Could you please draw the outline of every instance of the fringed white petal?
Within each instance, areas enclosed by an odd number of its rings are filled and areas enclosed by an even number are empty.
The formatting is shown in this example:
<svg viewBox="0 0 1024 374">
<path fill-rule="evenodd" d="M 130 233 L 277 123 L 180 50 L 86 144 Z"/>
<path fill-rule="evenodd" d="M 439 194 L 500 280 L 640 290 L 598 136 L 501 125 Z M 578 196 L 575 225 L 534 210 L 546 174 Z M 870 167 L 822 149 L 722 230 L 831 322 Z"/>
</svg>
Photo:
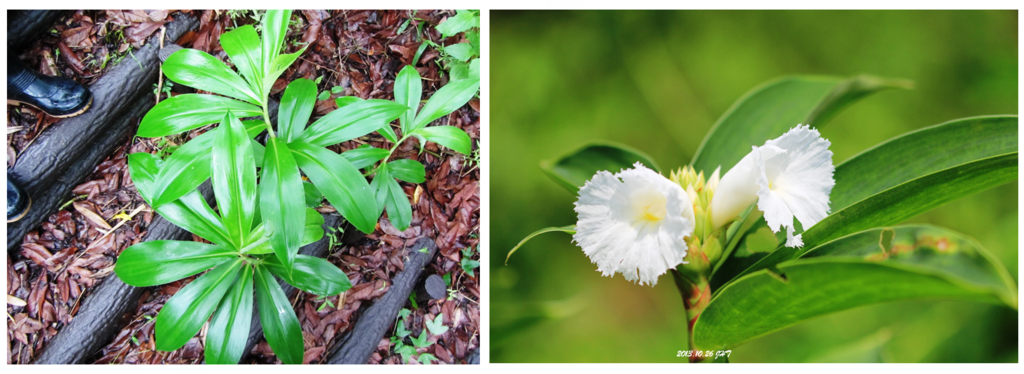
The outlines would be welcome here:
<svg viewBox="0 0 1024 374">
<path fill-rule="evenodd" d="M 622 273 L 627 280 L 646 284 L 655 285 L 659 276 L 683 262 L 688 247 L 684 239 L 692 233 L 695 220 L 692 204 L 685 191 L 678 185 L 638 163 L 631 169 L 624 170 L 614 175 L 607 171 L 600 171 L 579 190 L 580 196 L 574 207 L 578 217 L 574 239 L 604 276 L 612 276 L 616 273 Z"/>
<path fill-rule="evenodd" d="M 755 201 L 771 229 L 775 232 L 787 228 L 787 247 L 803 246 L 801 235 L 794 235 L 794 218 L 800 222 L 804 230 L 809 228 L 827 216 L 829 212 L 829 195 L 835 183 L 833 177 L 832 152 L 828 150 L 830 142 L 822 138 L 819 132 L 806 125 L 798 125 L 777 139 L 769 140 L 761 147 L 754 146 L 751 152 L 723 176 L 716 189 L 711 205 L 713 223 L 716 228 L 728 223 Z"/>
</svg>

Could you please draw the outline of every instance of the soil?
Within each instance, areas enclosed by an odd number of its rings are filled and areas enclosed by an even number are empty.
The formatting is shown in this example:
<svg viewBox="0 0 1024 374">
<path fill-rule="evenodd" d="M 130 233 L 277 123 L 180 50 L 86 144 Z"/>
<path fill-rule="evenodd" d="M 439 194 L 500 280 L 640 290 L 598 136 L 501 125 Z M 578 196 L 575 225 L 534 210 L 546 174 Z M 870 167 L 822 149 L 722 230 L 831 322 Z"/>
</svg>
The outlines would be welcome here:
<svg viewBox="0 0 1024 374">
<path fill-rule="evenodd" d="M 361 306 L 386 292 L 416 237 L 433 237 L 440 251 L 424 272 L 450 278 L 449 298 L 405 305 L 412 312 L 405 328 L 418 333 L 425 327 L 424 321 L 442 314 L 449 331 L 430 340 L 437 343 L 418 352 L 434 354 L 440 363 L 465 363 L 469 353 L 479 347 L 479 267 L 469 274 L 461 267 L 465 249 L 471 248 L 469 258 L 479 261 L 479 168 L 476 160 L 428 142 L 422 153 L 415 138 L 401 145 L 394 159 L 416 159 L 426 166 L 427 182 L 417 185 L 401 182 L 414 207 L 411 227 L 402 233 L 392 226 L 385 213 L 374 232 L 349 245 L 335 244 L 327 258 L 348 274 L 354 288 L 326 301 L 302 292 L 292 301 L 305 335 L 306 363 L 323 363 L 326 350 L 348 331 L 359 316 Z M 31 363 L 50 338 L 73 319 L 81 300 L 100 279 L 111 275 L 116 256 L 127 247 L 143 240 L 154 214 L 136 191 L 127 169 L 126 154 L 135 152 L 164 153 L 210 129 L 206 126 L 172 138 L 133 138 L 96 167 L 92 175 L 74 190 L 75 197 L 23 240 L 20 253 L 8 255 L 8 363 Z M 320 92 L 342 87 L 333 97 L 353 96 L 391 100 L 395 74 L 412 60 L 424 37 L 444 46 L 464 40 L 460 34 L 443 41 L 434 27 L 455 11 L 295 11 L 284 51 L 291 54 L 308 44 L 305 54 L 276 82 L 271 98 L 277 99 L 288 82 L 301 77 L 317 81 Z M 174 17 L 176 11 L 148 11 L 95 10 L 74 12 L 18 55 L 25 62 L 45 74 L 65 76 L 88 85 L 115 63 L 132 63 L 130 51 Z M 96 363 L 201 363 L 205 329 L 182 348 L 172 352 L 154 351 L 153 322 L 162 305 L 191 278 L 146 290 L 128 325 L 97 356 Z M 200 27 L 176 41 L 180 45 L 205 51 L 228 62 L 217 41 L 220 34 L 233 27 L 256 23 L 251 11 L 207 11 L 186 11 L 201 19 Z M 56 120 L 30 107 L 8 106 L 8 165 Z M 439 52 L 429 47 L 415 64 L 424 80 L 424 98 L 447 83 L 447 73 L 438 63 Z M 458 126 L 477 142 L 480 134 L 479 99 L 473 99 L 470 104 L 442 119 L 436 124 Z M 365 144 L 387 149 L 392 145 L 375 133 L 330 148 L 338 153 Z M 401 355 L 394 354 L 389 335 L 382 340 L 369 363 L 402 363 Z M 260 341 L 243 363 L 279 363 L 265 341 Z M 324 115 L 335 108 L 334 99 L 318 102 L 314 116 Z M 174 87 L 160 98 L 183 92 L 182 87 Z M 334 210 L 326 205 L 319 209 L 326 214 Z"/>
</svg>

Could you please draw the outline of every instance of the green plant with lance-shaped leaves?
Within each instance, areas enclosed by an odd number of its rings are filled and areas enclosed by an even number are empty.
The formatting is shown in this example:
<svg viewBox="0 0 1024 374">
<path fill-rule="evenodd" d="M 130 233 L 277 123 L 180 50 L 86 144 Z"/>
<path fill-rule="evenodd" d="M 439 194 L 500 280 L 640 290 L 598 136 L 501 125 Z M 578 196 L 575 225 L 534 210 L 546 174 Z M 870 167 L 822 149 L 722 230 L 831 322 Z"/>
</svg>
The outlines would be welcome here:
<svg viewBox="0 0 1024 374">
<path fill-rule="evenodd" d="M 834 188 L 830 186 L 828 214 L 794 237 L 769 224 L 771 218 L 760 201 L 753 203 L 734 217 L 723 217 L 710 203 L 724 194 L 718 171 L 706 179 L 703 171 L 741 167 L 752 146 L 780 136 L 800 122 L 820 129 L 832 115 L 859 98 L 885 88 L 907 86 L 903 81 L 861 76 L 848 79 L 821 77 L 790 77 L 768 82 L 745 95 L 711 128 L 690 165 L 671 175 L 671 181 L 687 190 L 696 218 L 683 263 L 670 270 L 685 304 L 691 350 L 704 352 L 729 349 L 750 340 L 818 316 L 866 305 L 909 299 L 940 298 L 990 302 L 1017 309 L 1017 287 L 1005 268 L 976 241 L 950 229 L 925 225 L 898 225 L 909 218 L 959 198 L 1018 179 L 1018 119 L 1016 115 L 963 118 L 908 133 L 873 147 L 834 167 Z M 627 169 L 637 162 L 654 171 L 660 170 L 651 158 L 632 148 L 599 142 L 542 164 L 543 171 L 574 194 L 598 171 Z M 534 232 L 510 251 L 509 256 L 535 235 L 547 232 L 577 233 L 579 225 L 547 228 Z M 810 196 L 798 196 L 786 203 L 795 210 Z M 760 199 L 772 198 L 770 181 L 762 190 Z M 718 212 L 724 224 L 718 228 L 712 216 Z M 701 361 L 709 356 L 692 356 L 691 361 Z M 806 182 L 798 178 L 787 183 Z"/>
<path fill-rule="evenodd" d="M 210 270 L 177 292 L 163 307 L 156 318 L 155 333 L 156 349 L 175 350 L 185 345 L 211 317 L 205 348 L 207 363 L 237 363 L 243 352 L 251 325 L 254 292 L 265 337 L 279 358 L 286 363 L 301 363 L 303 356 L 302 331 L 289 301 L 271 273 L 300 289 L 318 295 L 336 295 L 352 287 L 347 276 L 335 266 L 323 259 L 301 255 L 295 256 L 292 267 L 285 266 L 272 247 L 266 232 L 268 222 L 260 217 L 255 160 L 244 125 L 232 113 L 226 113 L 220 126 L 211 132 L 212 184 L 219 214 L 209 206 L 198 191 L 190 191 L 179 199 L 156 207 L 157 212 L 171 222 L 208 240 L 213 244 L 185 241 L 147 241 L 129 247 L 121 254 L 115 267 L 115 273 L 127 284 L 142 287 L 164 284 Z M 129 154 L 129 168 L 135 184 L 141 194 L 152 206 L 159 174 L 167 167 L 167 163 L 148 153 Z M 305 226 L 298 228 L 300 246 L 311 243 L 324 236 L 322 216 L 312 208 L 301 207 Z"/>
<path fill-rule="evenodd" d="M 143 242 L 125 250 L 114 269 L 123 282 L 136 286 L 150 286 L 170 282 L 211 269 L 176 294 L 161 311 L 156 320 L 157 350 L 172 350 L 181 347 L 213 315 L 206 344 L 207 363 L 237 363 L 247 338 L 254 290 L 266 340 L 284 363 L 302 363 L 303 340 L 295 313 L 271 273 L 305 291 L 321 295 L 336 295 L 351 287 L 346 274 L 324 260 L 297 254 L 300 247 L 323 237 L 323 216 L 307 206 L 319 206 L 323 195 L 353 226 L 366 233 L 372 232 L 385 206 L 396 226 L 404 230 L 412 219 L 408 198 L 394 178 L 416 183 L 425 182 L 425 167 L 414 160 L 388 160 L 400 143 L 410 137 L 433 141 L 468 155 L 472 148 L 468 134 L 452 126 L 426 127 L 429 123 L 463 106 L 476 92 L 480 82 L 454 82 L 438 90 L 417 114 L 417 108 L 422 94 L 418 75 L 411 66 L 402 71 L 402 91 L 395 94 L 399 102 L 342 97 L 336 100 L 340 108 L 307 125 L 316 101 L 316 84 L 303 78 L 288 84 L 280 104 L 276 132 L 268 116 L 269 92 L 278 76 L 303 52 L 279 55 L 291 12 L 271 10 L 262 18 L 262 38 L 250 24 L 223 34 L 220 41 L 239 74 L 205 52 L 187 49 L 171 54 L 162 69 L 175 82 L 222 95 L 192 94 L 175 96 L 158 104 L 143 118 L 138 134 L 145 137 L 167 136 L 218 122 L 218 126 L 184 144 L 165 160 L 147 153 L 129 154 L 129 170 L 142 196 L 161 216 L 214 244 L 168 241 Z M 325 147 L 363 136 L 378 130 L 395 145 L 390 151 L 365 146 L 338 155 Z M 196 188 L 211 178 L 219 214 L 206 203 Z M 404 115 L 401 140 L 388 123 Z M 253 139 L 265 130 L 268 134 L 265 146 Z M 365 175 L 358 170 L 371 167 L 383 158 L 384 162 Z M 377 173 L 372 187 L 365 177 Z M 239 121 L 252 115 L 261 119 Z M 302 182 L 303 173 L 312 183 Z"/>
</svg>

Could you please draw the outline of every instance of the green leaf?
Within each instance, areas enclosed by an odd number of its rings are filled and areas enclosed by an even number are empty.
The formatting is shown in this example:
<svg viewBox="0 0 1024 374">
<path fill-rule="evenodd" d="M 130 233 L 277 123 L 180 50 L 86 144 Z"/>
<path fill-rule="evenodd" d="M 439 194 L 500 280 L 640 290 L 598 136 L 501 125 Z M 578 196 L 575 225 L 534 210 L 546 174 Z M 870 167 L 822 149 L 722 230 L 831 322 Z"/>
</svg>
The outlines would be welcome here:
<svg viewBox="0 0 1024 374">
<path fill-rule="evenodd" d="M 358 169 L 362 169 L 372 165 L 388 156 L 391 153 L 385 149 L 375 148 L 371 146 L 360 146 L 360 147 L 341 153 L 342 156 L 352 163 L 353 166 Z"/>
<path fill-rule="evenodd" d="M 162 308 L 157 316 L 155 326 L 156 349 L 163 351 L 171 351 L 180 348 L 199 331 L 203 324 L 207 322 L 214 310 L 238 276 L 243 260 L 239 258 L 233 261 L 221 265 L 196 279 L 174 294 Z"/>
<path fill-rule="evenodd" d="M 324 219 L 322 215 L 314 209 L 310 208 L 305 208 L 305 225 L 302 231 L 302 238 L 300 243 L 300 247 L 313 243 L 321 239 L 325 234 L 323 229 Z M 265 236 L 264 223 L 259 223 L 249 234 L 245 243 L 250 246 L 245 248 L 245 253 L 252 255 L 265 254 L 274 253 L 274 249 L 267 240 L 269 238 Z"/>
<path fill-rule="evenodd" d="M 290 271 L 293 260 L 301 245 L 302 234 L 306 216 L 303 198 L 304 191 L 299 170 L 288 144 L 278 137 L 270 137 L 267 141 L 267 149 L 265 154 L 259 191 L 261 215 L 264 221 L 264 226 L 275 253 Z"/>
<path fill-rule="evenodd" d="M 444 51 L 450 55 L 453 58 L 461 62 L 465 62 L 473 57 L 472 52 L 472 46 L 468 43 L 458 43 L 450 45 L 444 47 Z"/>
<path fill-rule="evenodd" d="M 402 231 L 406 230 L 411 222 L 412 214 L 411 205 L 406 194 L 400 185 L 391 173 L 389 164 L 384 164 L 378 171 L 370 186 L 375 195 L 377 204 L 377 212 L 379 213 L 386 210 L 390 221 L 398 230 Z"/>
<path fill-rule="evenodd" d="M 836 167 L 834 177 L 837 182 L 830 195 L 832 210 L 838 211 L 866 198 L 916 178 L 948 168 L 985 158 L 1016 152 L 1018 148 L 1018 116 L 988 116 L 959 119 L 904 134 L 889 140 L 850 158 Z"/>
<path fill-rule="evenodd" d="M 172 97 L 162 101 L 145 114 L 140 124 L 137 135 L 141 137 L 159 137 L 176 134 L 220 121 L 223 117 L 225 111 L 230 111 L 238 117 L 258 116 L 262 114 L 262 109 L 258 106 L 225 97 L 202 94 L 185 94 Z"/>
<path fill-rule="evenodd" d="M 453 126 L 434 126 L 416 129 L 413 133 L 423 136 L 427 140 L 434 142 L 466 155 L 472 154 L 472 142 L 468 135 L 462 130 Z"/>
<path fill-rule="evenodd" d="M 303 182 L 304 194 L 304 200 L 307 207 L 313 208 L 321 206 L 323 198 L 322 194 L 316 186 L 309 182 Z"/>
<path fill-rule="evenodd" d="M 273 86 L 280 75 L 291 66 L 298 57 L 305 51 L 305 47 L 299 51 L 291 54 L 279 55 L 275 58 L 267 71 L 263 81 L 263 92 L 270 93 L 273 87 Z"/>
<path fill-rule="evenodd" d="M 410 338 L 415 347 L 426 348 L 430 346 L 430 344 L 427 339 L 428 337 L 425 327 L 419 336 L 420 337 L 412 337 Z"/>
<path fill-rule="evenodd" d="M 438 361 L 437 357 L 432 354 L 428 353 L 423 353 L 418 356 L 417 361 L 424 365 L 430 365 L 432 360 L 433 361 Z"/>
<path fill-rule="evenodd" d="M 160 169 L 154 195 L 156 199 L 151 199 L 153 205 L 158 207 L 175 200 L 194 189 L 211 177 L 212 150 L 217 131 L 214 129 L 201 135 L 179 147 L 175 153 L 168 157 Z M 244 121 L 246 135 L 250 138 L 254 137 L 263 131 L 265 124 L 261 119 L 257 121 Z M 255 160 L 261 161 L 264 147 L 253 140 L 249 140 Z"/>
<path fill-rule="evenodd" d="M 469 75 L 468 79 L 473 79 L 480 80 L 480 59 L 475 59 L 469 62 Z"/>
<path fill-rule="evenodd" d="M 424 127 L 431 122 L 460 108 L 474 97 L 479 88 L 480 82 L 471 80 L 461 80 L 450 82 L 446 85 L 435 92 L 415 117 L 411 131 Z"/>
<path fill-rule="evenodd" d="M 301 327 L 294 311 L 286 295 L 266 267 L 256 266 L 254 279 L 258 311 L 267 342 L 279 359 L 286 364 L 299 364 L 303 363 L 304 345 Z"/>
<path fill-rule="evenodd" d="M 394 85 L 394 93 L 395 101 L 410 108 L 400 116 L 400 125 L 404 133 L 408 133 L 414 119 L 422 97 L 422 83 L 421 78 L 414 66 L 406 65 L 399 73 L 396 77 Z"/>
<path fill-rule="evenodd" d="M 290 142 L 298 138 L 302 133 L 309 120 L 316 102 L 316 85 L 308 79 L 300 78 L 290 83 L 287 87 L 282 97 L 280 105 L 280 110 L 278 128 L 278 135 Z"/>
<path fill-rule="evenodd" d="M 446 38 L 475 27 L 480 28 L 479 11 L 467 10 L 458 10 L 456 15 L 447 19 L 439 24 L 436 28 L 441 33 L 443 38 Z"/>
<path fill-rule="evenodd" d="M 373 194 L 368 183 L 359 170 L 340 155 L 320 146 L 316 146 L 300 141 L 291 144 L 295 160 L 313 184 L 317 186 L 331 204 L 348 220 L 361 231 L 368 233 L 373 232 L 379 214 L 375 208 Z"/>
<path fill-rule="evenodd" d="M 451 81 L 455 81 L 460 80 L 469 79 L 470 75 L 469 70 L 469 64 L 459 61 L 453 61 L 446 66 L 449 68 L 449 76 Z"/>
<path fill-rule="evenodd" d="M 562 157 L 552 160 L 545 160 L 541 162 L 541 169 L 556 182 L 574 194 L 599 171 L 608 171 L 614 174 L 624 169 L 632 168 L 635 163 L 639 162 L 655 171 L 660 172 L 658 165 L 648 155 L 634 148 L 624 145 L 611 142 L 595 142 L 586 145 Z"/>
<path fill-rule="evenodd" d="M 221 45 L 227 55 L 238 70 L 246 79 L 253 90 L 259 97 L 263 97 L 262 84 L 263 72 L 264 66 L 262 60 L 262 50 L 260 37 L 252 25 L 244 25 L 222 34 L 220 40 Z"/>
<path fill-rule="evenodd" d="M 341 294 L 352 287 L 348 276 L 336 266 L 326 260 L 317 257 L 302 255 L 298 255 L 295 260 L 291 276 L 287 275 L 283 266 L 275 257 L 269 257 L 265 263 L 266 267 L 274 274 L 301 290 L 309 293 L 324 296 Z"/>
<path fill-rule="evenodd" d="M 912 225 L 885 229 L 874 229 L 847 236 L 828 243 L 808 253 L 805 258 L 779 265 L 775 273 L 763 270 L 745 276 L 723 288 L 700 315 L 694 326 L 694 341 L 699 349 L 730 348 L 754 338 L 818 316 L 867 305 L 893 301 L 928 298 L 945 298 L 1004 303 L 1016 308 L 1016 288 L 1006 270 L 974 240 L 947 229 L 924 225 Z"/>
<path fill-rule="evenodd" d="M 339 109 L 350 104 L 362 101 L 364 101 L 360 98 L 355 96 L 342 96 L 344 97 L 339 97 L 335 99 L 336 104 Z"/>
<path fill-rule="evenodd" d="M 257 184 L 255 162 L 249 139 L 242 123 L 231 114 L 227 113 L 216 133 L 212 153 L 212 185 L 222 219 L 231 239 L 239 249 L 242 246 L 252 224 L 255 209 Z"/>
<path fill-rule="evenodd" d="M 449 330 L 449 328 L 443 324 L 443 319 L 444 313 L 440 313 L 432 320 L 426 319 L 424 322 L 428 330 L 435 336 L 443 334 Z"/>
<path fill-rule="evenodd" d="M 262 20 L 262 62 L 264 67 L 271 67 L 274 63 L 280 52 L 288 29 L 288 25 L 291 17 L 292 10 L 276 10 L 272 9 L 267 11 Z M 274 69 L 267 69 L 267 72 Z M 276 79 L 276 75 L 272 78 Z"/>
<path fill-rule="evenodd" d="M 237 257 L 237 252 L 230 248 L 221 246 L 187 241 L 158 240 L 154 241 L 145 241 L 131 246 L 123 251 L 117 260 L 114 271 L 124 283 L 138 287 L 146 287 L 165 284 L 199 273 L 228 261 L 233 257 Z"/>
<path fill-rule="evenodd" d="M 187 193 L 178 200 L 159 206 L 154 210 L 170 222 L 212 242 L 218 244 L 230 246 L 231 242 L 228 238 L 227 232 L 217 215 L 196 189 Z M 128 160 L 130 175 L 141 195 L 152 205 L 152 199 L 155 183 L 155 179 L 159 172 L 162 162 L 157 156 L 146 153 L 134 153 L 129 155 Z"/>
<path fill-rule="evenodd" d="M 394 161 L 388 163 L 391 174 L 394 178 L 411 183 L 425 183 L 425 169 L 423 164 L 415 160 L 409 159 L 403 159 Z"/>
<path fill-rule="evenodd" d="M 185 194 L 194 190 L 211 176 L 212 158 L 212 150 L 218 130 L 214 129 L 203 134 L 187 142 L 179 148 L 164 161 L 157 176 L 155 194 L 153 202 L 155 208 L 178 199 Z"/>
<path fill-rule="evenodd" d="M 162 66 L 164 74 L 174 82 L 195 88 L 231 97 L 257 105 L 261 103 L 260 95 L 253 91 L 242 78 L 214 56 L 196 49 L 182 49 L 169 56 Z"/>
<path fill-rule="evenodd" d="M 505 263 L 506 265 L 510 257 L 514 253 L 527 242 L 537 236 L 541 234 L 552 232 L 563 232 L 572 235 L 576 233 L 575 229 L 575 225 L 567 225 L 569 226 L 557 227 L 549 227 L 540 229 L 530 234 L 520 241 L 515 247 L 511 249 L 507 255 Z"/>
<path fill-rule="evenodd" d="M 228 291 L 215 312 L 209 325 L 204 352 L 206 364 L 237 364 L 243 355 L 251 327 L 253 310 L 253 268 L 247 265 L 242 268 L 240 277 Z"/>
<path fill-rule="evenodd" d="M 802 76 L 786 77 L 767 82 L 753 89 L 741 98 L 715 123 L 702 142 L 690 164 L 697 170 L 711 171 L 720 166 L 725 170 L 729 170 L 756 145 L 760 146 L 767 140 L 776 138 L 801 123 L 819 128 L 839 110 L 861 98 L 884 89 L 898 87 L 910 87 L 909 81 L 887 79 L 863 75 L 847 79 L 835 77 Z"/>
<path fill-rule="evenodd" d="M 365 100 L 350 104 L 333 111 L 310 124 L 298 139 L 316 145 L 324 147 L 366 135 L 388 125 L 388 123 L 402 115 L 409 108 L 404 105 L 386 100 Z"/>
</svg>

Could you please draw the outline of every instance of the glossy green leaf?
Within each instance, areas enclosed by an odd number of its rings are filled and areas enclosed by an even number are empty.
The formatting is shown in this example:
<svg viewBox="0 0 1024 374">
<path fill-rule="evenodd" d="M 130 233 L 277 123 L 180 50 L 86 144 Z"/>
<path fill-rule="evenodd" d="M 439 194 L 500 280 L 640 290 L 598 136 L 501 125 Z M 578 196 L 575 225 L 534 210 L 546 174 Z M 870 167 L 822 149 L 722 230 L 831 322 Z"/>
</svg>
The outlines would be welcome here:
<svg viewBox="0 0 1024 374">
<path fill-rule="evenodd" d="M 730 348 L 749 340 L 815 317 L 857 307 L 885 302 L 929 298 L 948 298 L 1003 303 L 1016 308 L 1016 287 L 1006 270 L 974 240 L 947 229 L 924 225 L 911 225 L 885 229 L 874 229 L 843 237 L 817 248 L 798 260 L 779 265 L 776 272 L 762 270 L 745 276 L 723 288 L 700 315 L 694 326 L 694 341 L 699 349 Z"/>
<path fill-rule="evenodd" d="M 280 138 L 272 137 L 267 140 L 267 145 L 259 188 L 260 208 L 266 230 L 275 253 L 289 269 L 301 245 L 302 230 L 305 224 L 305 208 L 301 197 L 304 193 L 298 166 L 287 143 Z"/>
<path fill-rule="evenodd" d="M 248 81 L 249 85 L 259 97 L 264 97 L 261 84 L 263 76 L 262 50 L 260 37 L 252 25 L 244 25 L 224 33 L 220 36 L 220 44 L 232 62 L 241 74 Z"/>
<path fill-rule="evenodd" d="M 217 215 L 198 191 L 194 190 L 187 193 L 178 200 L 160 206 L 154 209 L 168 221 L 216 244 L 231 246 L 231 242 L 228 238 L 226 230 Z M 128 156 L 128 162 L 130 175 L 141 195 L 152 205 L 152 198 L 155 188 L 155 179 L 159 172 L 162 162 L 157 156 L 147 153 L 133 153 Z"/>
<path fill-rule="evenodd" d="M 157 178 L 153 206 L 158 207 L 178 199 L 185 194 L 195 189 L 211 177 L 212 154 L 211 152 L 218 130 L 214 129 L 203 134 L 182 145 L 164 161 Z"/>
<path fill-rule="evenodd" d="M 137 134 L 141 137 L 159 137 L 176 134 L 220 121 L 223 117 L 225 111 L 230 111 L 238 117 L 258 116 L 262 114 L 262 109 L 258 106 L 229 98 L 218 96 L 202 94 L 185 94 L 172 97 L 162 101 L 145 114 L 141 122 Z"/>
<path fill-rule="evenodd" d="M 155 193 L 156 197 L 153 201 L 153 205 L 158 207 L 175 200 L 194 189 L 211 177 L 212 150 L 217 130 L 213 129 L 187 142 L 165 160 L 158 176 Z M 254 137 L 263 131 L 265 125 L 262 120 L 255 121 L 242 121 L 249 139 Z M 264 147 L 253 140 L 249 141 L 255 160 L 261 161 Z"/>
<path fill-rule="evenodd" d="M 314 209 L 310 208 L 305 208 L 305 224 L 302 231 L 302 238 L 299 247 L 308 245 L 321 239 L 324 235 L 324 219 L 322 215 Z M 247 246 L 244 248 L 244 252 L 253 255 L 274 253 L 273 248 L 268 241 L 269 237 L 265 237 L 264 225 L 262 223 L 253 228 L 246 241 Z"/>
<path fill-rule="evenodd" d="M 237 364 L 243 355 L 251 328 L 253 308 L 253 267 L 246 265 L 242 269 L 239 279 L 230 288 L 213 315 L 207 333 L 204 355 L 206 364 Z"/>
<path fill-rule="evenodd" d="M 261 103 L 260 95 L 253 91 L 242 78 L 214 56 L 199 50 L 191 49 L 182 49 L 169 56 L 162 66 L 164 74 L 174 82 L 195 88 L 231 97 L 257 105 Z"/>
<path fill-rule="evenodd" d="M 300 55 L 305 52 L 305 47 L 297 52 L 290 54 L 283 54 L 276 57 L 266 74 L 263 81 L 263 92 L 271 92 L 273 86 L 282 73 L 289 68 Z"/>
<path fill-rule="evenodd" d="M 460 108 L 476 95 L 479 88 L 480 82 L 472 80 L 461 80 L 451 82 L 436 91 L 417 114 L 410 129 L 412 131 L 426 126 L 431 122 Z"/>
<path fill-rule="evenodd" d="M 423 136 L 426 140 L 434 142 L 466 155 L 472 154 L 472 142 L 469 136 L 463 130 L 453 126 L 432 126 L 417 129 L 412 133 Z"/>
<path fill-rule="evenodd" d="M 422 97 L 422 83 L 421 78 L 414 66 L 406 65 L 399 73 L 396 77 L 394 85 L 394 96 L 396 102 L 406 105 L 409 109 L 400 116 L 400 123 L 403 133 L 408 133 L 414 119 Z"/>
<path fill-rule="evenodd" d="M 252 225 L 256 202 L 256 167 L 249 139 L 242 123 L 228 112 L 217 130 L 212 152 L 212 185 L 223 223 L 235 245 L 241 248 Z"/>
<path fill-rule="evenodd" d="M 767 140 L 776 138 L 799 124 L 808 124 L 813 127 L 820 127 L 839 110 L 861 98 L 884 89 L 898 87 L 907 87 L 911 84 L 907 81 L 886 79 L 868 76 L 860 76 L 847 79 L 836 77 L 794 76 L 769 81 L 753 89 L 733 104 L 712 127 L 698 149 L 691 164 L 697 170 L 711 171 L 720 166 L 724 172 L 730 169 L 751 150 L 751 146 L 760 146 Z"/>
<path fill-rule="evenodd" d="M 278 121 L 278 136 L 282 137 L 288 142 L 295 140 L 301 135 L 310 118 L 316 102 L 316 93 L 317 89 L 316 84 L 307 79 L 301 78 L 290 83 L 285 90 L 281 100 Z"/>
<path fill-rule="evenodd" d="M 271 9 L 266 12 L 263 16 L 262 23 L 262 62 L 264 67 L 271 67 L 277 57 L 278 57 L 286 35 L 292 11 Z"/>
<path fill-rule="evenodd" d="M 237 256 L 237 252 L 233 249 L 221 246 L 188 241 L 157 240 L 140 242 L 124 250 L 118 258 L 114 270 L 117 275 L 124 283 L 138 287 L 144 287 L 160 285 L 175 281 L 201 272 L 221 264 Z"/>
<path fill-rule="evenodd" d="M 333 111 L 315 121 L 306 128 L 298 140 L 324 147 L 366 135 L 388 125 L 388 123 L 397 118 L 409 108 L 404 105 L 386 100 L 363 100 L 346 106 Z"/>
<path fill-rule="evenodd" d="M 270 272 L 264 266 L 257 266 L 254 275 L 255 293 L 260 320 L 267 342 L 279 359 L 286 364 L 299 364 L 303 363 L 304 345 L 301 327 L 289 300 Z"/>
<path fill-rule="evenodd" d="M 286 274 L 283 265 L 274 257 L 269 257 L 264 265 L 274 274 L 302 291 L 322 296 L 337 295 L 349 289 L 352 285 L 346 274 L 335 265 L 324 259 L 312 256 L 298 255 L 295 260 L 291 275 Z"/>
<path fill-rule="evenodd" d="M 336 104 L 339 109 L 350 104 L 362 101 L 364 100 L 356 96 L 342 96 L 344 97 L 339 97 L 335 99 Z"/>
<path fill-rule="evenodd" d="M 507 264 L 508 261 L 513 253 L 514 253 L 527 242 L 537 236 L 541 234 L 552 232 L 562 232 L 567 233 L 574 236 L 576 232 L 575 225 L 567 225 L 569 226 L 557 227 L 549 227 L 537 230 L 527 236 L 523 239 L 513 248 L 508 252 L 505 262 Z"/>
<path fill-rule="evenodd" d="M 388 156 L 391 153 L 385 149 L 375 148 L 371 146 L 361 146 L 359 147 L 342 153 L 340 154 L 353 164 L 352 165 L 358 169 L 363 169 L 372 165 Z"/>
<path fill-rule="evenodd" d="M 303 182 L 304 194 L 304 200 L 307 207 L 311 207 L 313 208 L 321 206 L 323 198 L 322 194 L 316 186 L 309 182 Z"/>
<path fill-rule="evenodd" d="M 361 231 L 369 233 L 374 230 L 379 215 L 375 208 L 373 194 L 364 176 L 350 162 L 340 155 L 320 146 L 316 146 L 300 141 L 291 144 L 294 157 L 299 166 L 305 173 L 312 183 L 317 186 L 331 204 L 348 220 Z"/>
<path fill-rule="evenodd" d="M 634 164 L 638 162 L 655 171 L 660 172 L 658 165 L 647 155 L 641 151 L 625 145 L 609 142 L 594 142 L 553 160 L 545 160 L 541 162 L 541 169 L 556 182 L 574 194 L 599 171 L 608 171 L 614 174 L 624 169 L 632 168 Z"/>
<path fill-rule="evenodd" d="M 385 209 L 391 222 L 398 230 L 403 231 L 407 229 L 411 222 L 412 217 L 411 204 L 407 195 L 398 182 L 394 177 L 389 168 L 382 167 L 382 170 L 387 170 L 386 174 L 379 172 L 374 178 L 374 183 L 379 183 L 376 189 L 378 203 L 382 202 Z"/>
<path fill-rule="evenodd" d="M 181 347 L 198 332 L 207 321 L 223 297 L 238 277 L 243 260 L 239 258 L 233 261 L 221 265 L 196 279 L 175 293 L 162 308 L 156 317 L 155 330 L 156 349 L 163 351 L 172 351 Z"/>
<path fill-rule="evenodd" d="M 403 159 L 389 162 L 389 168 L 393 177 L 410 183 L 425 183 L 425 169 L 423 164 L 415 160 L 409 159 Z"/>
<path fill-rule="evenodd" d="M 985 158 L 1016 152 L 1018 148 L 1018 116 L 986 116 L 959 119 L 904 134 L 885 142 L 854 156 L 837 166 L 834 175 L 836 183 L 830 196 L 832 211 L 838 211 L 866 198 L 916 178 L 948 168 Z"/>
<path fill-rule="evenodd" d="M 926 175 L 881 192 L 847 207 L 832 214 L 805 231 L 802 235 L 804 246 L 800 248 L 781 247 L 756 263 L 741 274 L 741 276 L 800 256 L 807 251 L 827 241 L 859 231 L 875 227 L 897 224 L 917 215 L 949 202 L 1017 179 L 1018 153 L 1014 153 L 991 157 L 967 163 Z"/>
</svg>

